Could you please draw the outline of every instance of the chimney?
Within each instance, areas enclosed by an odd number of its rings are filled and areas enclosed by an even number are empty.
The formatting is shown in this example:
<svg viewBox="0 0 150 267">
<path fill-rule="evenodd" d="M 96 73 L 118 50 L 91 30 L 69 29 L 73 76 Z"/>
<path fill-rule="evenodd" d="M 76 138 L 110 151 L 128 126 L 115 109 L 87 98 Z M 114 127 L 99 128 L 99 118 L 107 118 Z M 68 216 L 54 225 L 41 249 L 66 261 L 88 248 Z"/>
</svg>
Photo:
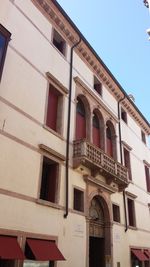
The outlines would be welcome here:
<svg viewBox="0 0 150 267">
<path fill-rule="evenodd" d="M 131 101 L 132 100 L 134 103 L 135 101 L 135 99 L 133 95 L 131 94 L 128 95 Z"/>
</svg>

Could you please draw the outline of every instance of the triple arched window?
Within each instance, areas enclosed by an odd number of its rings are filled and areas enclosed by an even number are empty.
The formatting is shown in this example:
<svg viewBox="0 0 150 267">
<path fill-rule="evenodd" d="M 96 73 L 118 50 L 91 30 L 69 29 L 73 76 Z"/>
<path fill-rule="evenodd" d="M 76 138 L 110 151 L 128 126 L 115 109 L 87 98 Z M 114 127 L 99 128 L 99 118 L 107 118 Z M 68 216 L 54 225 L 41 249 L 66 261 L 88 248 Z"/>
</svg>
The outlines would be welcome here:
<svg viewBox="0 0 150 267">
<path fill-rule="evenodd" d="M 78 96 L 77 98 L 76 113 L 76 140 L 82 139 L 86 139 L 91 142 L 96 146 L 104 151 L 111 157 L 116 158 L 116 147 L 115 130 L 112 122 L 109 120 L 104 124 L 104 120 L 102 115 L 98 109 L 94 109 L 93 113 L 89 112 L 88 103 L 86 103 L 82 97 Z"/>
</svg>

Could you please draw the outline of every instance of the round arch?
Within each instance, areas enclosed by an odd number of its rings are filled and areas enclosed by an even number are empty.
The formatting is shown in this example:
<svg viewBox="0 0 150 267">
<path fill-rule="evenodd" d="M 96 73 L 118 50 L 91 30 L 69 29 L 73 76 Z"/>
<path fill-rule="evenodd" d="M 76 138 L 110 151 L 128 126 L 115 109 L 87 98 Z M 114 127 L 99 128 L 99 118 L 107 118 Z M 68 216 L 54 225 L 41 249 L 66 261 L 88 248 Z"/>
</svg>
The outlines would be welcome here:
<svg viewBox="0 0 150 267">
<path fill-rule="evenodd" d="M 110 208 L 104 195 L 103 194 L 99 194 L 95 192 L 93 192 L 91 196 L 90 194 L 89 207 L 89 267 L 95 267 L 97 266 L 97 262 L 101 262 L 101 266 L 104 267 L 107 265 L 107 259 L 111 260 L 112 249 L 111 248 L 111 215 Z"/>
<path fill-rule="evenodd" d="M 90 141 L 90 132 L 89 130 L 91 126 L 90 127 L 90 122 L 91 114 L 89 102 L 85 96 L 81 94 L 77 95 L 76 113 L 76 139 L 81 139 L 85 138 Z"/>
</svg>

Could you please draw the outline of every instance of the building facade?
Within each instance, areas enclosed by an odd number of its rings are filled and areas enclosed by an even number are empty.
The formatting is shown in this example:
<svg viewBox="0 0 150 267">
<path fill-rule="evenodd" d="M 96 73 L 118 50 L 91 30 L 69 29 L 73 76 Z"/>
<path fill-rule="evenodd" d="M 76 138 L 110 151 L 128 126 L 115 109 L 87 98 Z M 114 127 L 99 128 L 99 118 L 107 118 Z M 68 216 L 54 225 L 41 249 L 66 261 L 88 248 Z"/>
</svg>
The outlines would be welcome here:
<svg viewBox="0 0 150 267">
<path fill-rule="evenodd" d="M 61 267 L 128 267 L 150 267 L 150 151 L 148 147 L 148 137 L 150 133 L 150 124 L 137 108 L 132 98 L 128 96 L 112 74 L 71 20 L 55 0 L 5 0 L 0 5 L 0 144 L 1 150 L 0 167 L 0 266 L 9 267 L 35 267 L 40 266 Z"/>
</svg>

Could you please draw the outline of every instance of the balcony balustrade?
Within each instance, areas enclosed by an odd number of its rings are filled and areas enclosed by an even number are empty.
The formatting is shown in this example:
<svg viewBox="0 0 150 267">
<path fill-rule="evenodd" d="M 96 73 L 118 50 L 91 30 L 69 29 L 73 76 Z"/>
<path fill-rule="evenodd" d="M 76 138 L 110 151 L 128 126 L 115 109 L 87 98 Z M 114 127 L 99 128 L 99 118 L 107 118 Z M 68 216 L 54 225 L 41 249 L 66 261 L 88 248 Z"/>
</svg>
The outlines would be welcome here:
<svg viewBox="0 0 150 267">
<path fill-rule="evenodd" d="M 85 139 L 79 140 L 74 141 L 73 146 L 73 162 L 74 168 L 77 168 L 79 165 L 83 165 L 91 169 L 91 172 L 94 177 L 98 172 L 103 175 L 107 179 L 107 183 L 109 184 L 113 181 L 117 184 L 118 184 L 120 190 L 121 190 L 128 186 L 128 173 L 127 168 L 118 162 L 117 162 L 103 151 L 94 145 L 88 142 Z"/>
</svg>

